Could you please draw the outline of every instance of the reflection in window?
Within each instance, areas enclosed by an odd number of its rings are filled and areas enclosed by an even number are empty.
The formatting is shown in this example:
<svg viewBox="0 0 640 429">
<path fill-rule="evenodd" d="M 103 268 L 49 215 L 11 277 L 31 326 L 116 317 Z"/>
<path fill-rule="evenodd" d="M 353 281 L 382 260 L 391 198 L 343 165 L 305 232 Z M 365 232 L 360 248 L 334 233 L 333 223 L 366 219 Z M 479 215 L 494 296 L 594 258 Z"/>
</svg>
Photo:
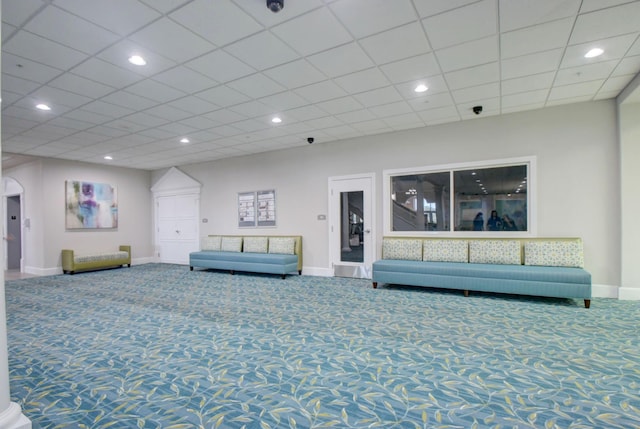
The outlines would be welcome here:
<svg viewBox="0 0 640 429">
<path fill-rule="evenodd" d="M 444 172 L 391 177 L 392 198 L 392 230 L 397 231 L 448 231 L 450 214 L 450 172 Z"/>
<path fill-rule="evenodd" d="M 419 173 L 391 176 L 391 221 L 390 226 L 392 231 L 486 231 L 495 232 L 528 231 L 528 163 L 512 165 L 458 169 L 429 173 Z M 453 191 L 453 203 L 451 199 L 451 187 Z"/>
<path fill-rule="evenodd" d="M 528 231 L 527 212 L 527 165 L 518 165 L 516 166 L 471 169 L 453 172 L 454 184 L 454 203 L 455 231 L 490 231 L 494 232 L 509 231 Z"/>
</svg>

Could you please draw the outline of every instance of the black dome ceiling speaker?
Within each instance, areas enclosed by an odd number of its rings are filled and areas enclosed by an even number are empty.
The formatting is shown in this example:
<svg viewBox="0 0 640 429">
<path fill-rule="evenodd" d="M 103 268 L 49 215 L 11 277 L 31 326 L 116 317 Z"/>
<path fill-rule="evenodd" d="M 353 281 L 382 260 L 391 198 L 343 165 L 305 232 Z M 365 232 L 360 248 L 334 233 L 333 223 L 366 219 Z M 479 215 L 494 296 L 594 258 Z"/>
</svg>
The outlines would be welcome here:
<svg viewBox="0 0 640 429">
<path fill-rule="evenodd" d="M 272 11 L 272 12 L 277 13 L 283 9 L 284 5 L 284 0 L 266 0 L 267 7 Z"/>
</svg>

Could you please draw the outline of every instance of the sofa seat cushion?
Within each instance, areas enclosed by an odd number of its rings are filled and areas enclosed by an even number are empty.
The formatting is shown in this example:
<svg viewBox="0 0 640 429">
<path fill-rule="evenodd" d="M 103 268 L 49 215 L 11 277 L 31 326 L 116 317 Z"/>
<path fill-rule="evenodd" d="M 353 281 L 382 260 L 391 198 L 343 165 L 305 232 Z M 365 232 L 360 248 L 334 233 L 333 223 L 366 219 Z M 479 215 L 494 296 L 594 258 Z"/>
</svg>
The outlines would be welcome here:
<svg viewBox="0 0 640 429">
<path fill-rule="evenodd" d="M 580 284 L 591 283 L 591 275 L 586 270 L 579 268 L 516 265 L 496 264 L 476 264 L 472 263 L 464 264 L 452 262 L 424 262 L 393 260 L 379 260 L 374 263 L 374 272 L 391 272 L 466 277 L 531 281 Z"/>
<path fill-rule="evenodd" d="M 206 260 L 229 261 L 240 261 L 248 263 L 270 264 L 284 264 L 297 263 L 298 259 L 298 256 L 294 254 L 283 254 L 238 252 L 210 251 L 190 252 L 190 260 Z"/>
<path fill-rule="evenodd" d="M 125 251 L 118 251 L 116 252 L 110 252 L 98 253 L 83 255 L 74 255 L 74 263 L 85 263 L 101 261 L 112 261 L 127 260 L 129 257 L 129 253 Z"/>
</svg>

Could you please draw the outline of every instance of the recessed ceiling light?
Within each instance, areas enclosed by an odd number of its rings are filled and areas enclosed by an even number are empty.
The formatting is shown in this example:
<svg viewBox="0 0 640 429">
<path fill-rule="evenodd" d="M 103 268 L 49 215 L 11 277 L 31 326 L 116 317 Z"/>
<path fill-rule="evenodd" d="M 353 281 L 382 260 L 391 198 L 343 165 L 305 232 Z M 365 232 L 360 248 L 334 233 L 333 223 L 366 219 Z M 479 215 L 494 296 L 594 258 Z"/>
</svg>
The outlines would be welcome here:
<svg viewBox="0 0 640 429">
<path fill-rule="evenodd" d="M 189 139 L 185 137 L 186 138 L 182 138 L 180 141 L 180 143 L 184 143 L 185 144 L 190 142 L 190 140 Z"/>
<path fill-rule="evenodd" d="M 281 123 L 282 121 L 282 119 L 281 118 L 276 116 L 271 119 L 272 123 Z"/>
<path fill-rule="evenodd" d="M 604 53 L 603 49 L 597 48 L 593 48 L 585 54 L 585 58 L 594 58 Z"/>
<path fill-rule="evenodd" d="M 423 84 L 418 84 L 414 89 L 415 92 L 419 93 L 424 92 L 428 90 L 428 88 L 427 86 Z"/>
<path fill-rule="evenodd" d="M 138 66 L 142 66 L 146 65 L 146 60 L 142 57 L 138 55 L 134 55 L 130 57 L 129 57 L 128 61 L 133 64 Z"/>
<path fill-rule="evenodd" d="M 111 160 L 113 159 L 112 156 L 106 155 L 108 156 L 104 156 L 104 159 L 107 160 Z"/>
<path fill-rule="evenodd" d="M 41 103 L 35 106 L 37 109 L 45 111 L 50 111 L 51 109 L 48 105 Z"/>
</svg>

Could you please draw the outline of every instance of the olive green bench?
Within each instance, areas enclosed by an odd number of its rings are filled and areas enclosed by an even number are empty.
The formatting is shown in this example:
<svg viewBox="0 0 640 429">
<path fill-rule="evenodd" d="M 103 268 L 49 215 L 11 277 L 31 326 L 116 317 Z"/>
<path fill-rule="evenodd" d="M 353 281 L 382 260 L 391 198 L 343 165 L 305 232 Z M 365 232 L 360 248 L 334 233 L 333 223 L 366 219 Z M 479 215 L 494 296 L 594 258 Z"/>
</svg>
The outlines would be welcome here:
<svg viewBox="0 0 640 429">
<path fill-rule="evenodd" d="M 74 252 L 74 250 L 66 249 L 62 249 L 62 268 L 64 274 L 73 274 L 80 271 L 86 271 L 120 267 L 124 265 L 131 266 L 131 246 L 127 245 L 119 245 L 119 251 L 82 254 Z"/>
</svg>

